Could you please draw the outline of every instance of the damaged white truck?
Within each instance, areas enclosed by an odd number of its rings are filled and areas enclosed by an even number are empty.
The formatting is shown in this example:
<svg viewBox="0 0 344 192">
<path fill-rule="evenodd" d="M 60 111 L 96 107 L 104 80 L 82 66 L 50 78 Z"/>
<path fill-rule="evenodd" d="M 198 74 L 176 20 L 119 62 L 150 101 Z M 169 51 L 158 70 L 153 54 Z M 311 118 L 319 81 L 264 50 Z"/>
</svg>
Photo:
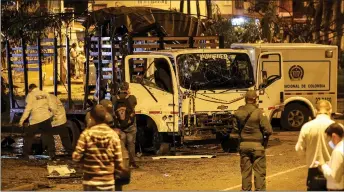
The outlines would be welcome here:
<svg viewBox="0 0 344 192">
<path fill-rule="evenodd" d="M 183 50 L 171 50 L 152 52 L 147 55 L 128 55 L 125 60 L 125 81 L 129 82 L 131 93 L 137 97 L 138 103 L 136 110 L 139 142 L 141 146 L 152 146 L 158 151 L 162 142 L 183 142 L 192 140 L 221 139 L 224 150 L 236 149 L 238 143 L 231 143 L 229 137 L 232 130 L 232 114 L 239 106 L 244 104 L 244 95 L 248 89 L 255 89 L 259 94 L 259 108 L 263 108 L 268 117 L 281 110 L 284 104 L 284 91 L 283 62 L 282 55 L 277 52 L 269 52 L 260 54 L 256 59 L 256 63 L 251 62 L 248 50 L 220 49 L 185 49 Z"/>
<path fill-rule="evenodd" d="M 158 152 L 162 142 L 184 142 L 192 140 L 221 139 L 224 151 L 237 149 L 237 134 L 233 133 L 231 120 L 233 113 L 239 106 L 244 104 L 244 95 L 247 90 L 252 89 L 257 90 L 259 97 L 258 105 L 270 119 L 279 118 L 283 129 L 294 130 L 298 129 L 311 118 L 315 117 L 315 103 L 321 99 L 328 99 L 333 104 L 333 112 L 337 111 L 337 47 L 308 44 L 236 44 L 231 47 L 237 49 L 198 49 L 166 50 L 153 52 L 143 55 L 128 55 L 125 60 L 125 81 L 130 83 L 131 93 L 135 95 L 139 101 L 136 109 L 138 129 L 138 141 L 140 146 L 151 147 Z"/>
</svg>

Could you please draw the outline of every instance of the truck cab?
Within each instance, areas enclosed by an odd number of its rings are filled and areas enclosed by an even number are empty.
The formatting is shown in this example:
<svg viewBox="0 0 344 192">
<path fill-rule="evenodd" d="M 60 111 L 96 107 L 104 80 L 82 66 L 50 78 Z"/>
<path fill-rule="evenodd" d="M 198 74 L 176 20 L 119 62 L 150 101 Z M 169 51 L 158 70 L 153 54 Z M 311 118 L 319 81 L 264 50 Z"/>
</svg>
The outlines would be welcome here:
<svg viewBox="0 0 344 192">
<path fill-rule="evenodd" d="M 240 106 L 245 104 L 244 96 L 247 90 L 256 90 L 259 97 L 258 107 L 265 111 L 268 117 L 272 117 L 273 114 L 282 109 L 284 98 L 283 60 L 281 53 L 273 52 L 261 53 L 255 61 L 251 61 L 249 50 L 221 49 L 182 49 L 178 50 L 168 50 L 156 51 L 138 55 L 128 55 L 125 59 L 125 81 L 129 82 L 131 94 L 137 96 L 138 104 L 136 108 L 138 131 L 138 136 L 144 138 L 141 146 L 151 146 L 159 147 L 160 142 L 186 142 L 192 140 L 221 139 L 230 137 L 232 129 L 233 112 Z"/>
</svg>

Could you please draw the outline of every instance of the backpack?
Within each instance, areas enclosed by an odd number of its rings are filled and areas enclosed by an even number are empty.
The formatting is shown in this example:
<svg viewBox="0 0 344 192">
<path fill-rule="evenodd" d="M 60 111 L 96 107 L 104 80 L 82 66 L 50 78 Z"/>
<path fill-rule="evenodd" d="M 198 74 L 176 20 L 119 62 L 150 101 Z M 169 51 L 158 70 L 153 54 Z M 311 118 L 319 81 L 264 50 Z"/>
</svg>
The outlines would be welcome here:
<svg viewBox="0 0 344 192">
<path fill-rule="evenodd" d="M 125 129 L 134 124 L 135 120 L 135 112 L 133 108 L 130 104 L 128 99 L 130 95 L 128 95 L 123 97 L 117 96 L 117 100 L 114 106 L 114 115 L 116 119 L 117 123 L 117 124 L 121 129 Z"/>
</svg>

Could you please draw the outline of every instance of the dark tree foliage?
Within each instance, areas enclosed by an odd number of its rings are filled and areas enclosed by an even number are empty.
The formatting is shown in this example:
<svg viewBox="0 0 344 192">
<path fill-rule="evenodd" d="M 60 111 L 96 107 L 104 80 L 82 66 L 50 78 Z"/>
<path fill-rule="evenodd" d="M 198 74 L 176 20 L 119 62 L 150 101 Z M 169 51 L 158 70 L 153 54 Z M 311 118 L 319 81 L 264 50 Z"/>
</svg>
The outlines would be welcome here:
<svg viewBox="0 0 344 192">
<path fill-rule="evenodd" d="M 216 19 L 210 21 L 205 25 L 207 25 L 205 33 L 205 35 L 217 35 L 224 36 L 225 46 L 227 48 L 229 48 L 232 43 L 239 43 L 237 42 L 245 43 L 249 43 L 247 42 L 253 43 L 259 40 L 260 40 L 260 36 L 261 32 L 260 31 L 259 26 L 256 25 L 253 19 L 248 19 L 248 23 L 247 21 L 243 26 L 233 26 L 230 19 L 223 18 L 220 14 L 215 17 Z"/>
<path fill-rule="evenodd" d="M 17 1 L 19 4 L 17 10 L 17 5 L 12 1 L 7 1 L 1 4 L 1 31 L 4 36 L 8 39 L 12 40 L 17 41 L 23 37 L 29 42 L 34 41 L 38 37 L 44 37 L 48 31 L 59 31 L 62 25 L 62 21 L 66 21 L 70 18 L 66 15 L 54 14 L 49 13 L 47 9 L 39 6 L 39 1 L 35 0 L 25 1 Z"/>
</svg>

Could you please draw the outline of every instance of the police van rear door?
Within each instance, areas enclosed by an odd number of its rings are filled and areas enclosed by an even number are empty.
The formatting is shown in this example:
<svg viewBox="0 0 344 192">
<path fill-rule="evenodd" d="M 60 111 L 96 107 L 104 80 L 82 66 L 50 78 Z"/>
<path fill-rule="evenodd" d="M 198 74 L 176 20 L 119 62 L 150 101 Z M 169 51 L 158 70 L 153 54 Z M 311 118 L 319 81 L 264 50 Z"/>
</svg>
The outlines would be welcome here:
<svg viewBox="0 0 344 192">
<path fill-rule="evenodd" d="M 283 67 L 283 63 L 282 54 L 279 52 L 266 52 L 260 54 L 258 59 L 257 72 L 257 78 L 256 87 L 259 91 L 259 108 L 263 108 L 268 117 L 270 117 L 271 113 L 276 109 L 280 108 L 282 106 L 284 99 L 284 88 Z"/>
</svg>

